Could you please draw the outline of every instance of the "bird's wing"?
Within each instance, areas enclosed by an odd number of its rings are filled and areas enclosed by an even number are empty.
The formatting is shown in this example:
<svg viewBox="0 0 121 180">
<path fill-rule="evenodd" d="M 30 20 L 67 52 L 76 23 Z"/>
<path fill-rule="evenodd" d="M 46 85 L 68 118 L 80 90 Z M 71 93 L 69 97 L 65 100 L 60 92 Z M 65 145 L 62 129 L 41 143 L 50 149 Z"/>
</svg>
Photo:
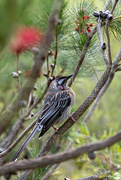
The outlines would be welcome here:
<svg viewBox="0 0 121 180">
<path fill-rule="evenodd" d="M 57 94 L 58 93 L 53 93 L 52 95 L 52 93 L 47 95 L 45 101 L 43 109 L 39 117 L 38 116 L 38 120 L 43 127 L 42 132 L 41 132 L 39 137 L 43 135 L 56 121 L 62 114 L 67 107 L 71 104 L 71 98 L 68 92 L 64 91 L 62 91 Z"/>
</svg>

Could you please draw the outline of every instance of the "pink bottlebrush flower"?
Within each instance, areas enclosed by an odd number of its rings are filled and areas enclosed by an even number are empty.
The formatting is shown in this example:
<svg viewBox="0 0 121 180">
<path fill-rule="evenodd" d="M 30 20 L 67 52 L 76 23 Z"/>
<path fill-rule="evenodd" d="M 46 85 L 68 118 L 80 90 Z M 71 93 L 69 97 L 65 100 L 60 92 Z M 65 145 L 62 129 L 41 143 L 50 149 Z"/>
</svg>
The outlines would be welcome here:
<svg viewBox="0 0 121 180">
<path fill-rule="evenodd" d="M 84 15 L 83 18 L 83 20 L 88 20 L 90 17 L 88 15 Z"/>
<path fill-rule="evenodd" d="M 90 33 L 91 32 L 90 27 L 87 27 L 87 31 Z"/>
<path fill-rule="evenodd" d="M 22 27 L 16 30 L 15 35 L 14 35 L 10 42 L 10 46 L 12 51 L 13 52 L 17 54 L 21 54 L 20 53 L 33 47 L 36 46 L 42 42 L 44 38 L 44 35 L 43 34 L 39 29 L 31 27 Z"/>
</svg>

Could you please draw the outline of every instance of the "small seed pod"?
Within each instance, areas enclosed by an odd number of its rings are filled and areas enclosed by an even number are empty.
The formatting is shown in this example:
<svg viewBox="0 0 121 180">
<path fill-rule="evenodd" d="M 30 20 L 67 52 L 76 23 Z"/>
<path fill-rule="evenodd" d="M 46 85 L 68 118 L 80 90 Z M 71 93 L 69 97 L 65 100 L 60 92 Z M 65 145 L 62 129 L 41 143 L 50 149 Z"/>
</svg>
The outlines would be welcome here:
<svg viewBox="0 0 121 180">
<path fill-rule="evenodd" d="M 48 79 L 50 81 L 54 80 L 52 79 L 54 78 L 50 76 Z"/>
<path fill-rule="evenodd" d="M 35 47 L 34 47 L 31 49 L 33 54 L 37 55 L 39 51 L 39 49 Z"/>
<path fill-rule="evenodd" d="M 52 64 L 49 66 L 53 69 L 54 68 L 54 64 Z"/>
<path fill-rule="evenodd" d="M 103 52 L 106 48 L 106 43 L 103 43 L 102 48 Z"/>
<path fill-rule="evenodd" d="M 105 18 L 103 16 L 104 12 L 102 11 L 100 11 L 100 17 L 103 18 Z"/>
<path fill-rule="evenodd" d="M 14 78 L 18 78 L 18 73 L 16 72 L 12 72 L 13 79 Z"/>
<path fill-rule="evenodd" d="M 97 156 L 93 153 L 95 152 L 88 152 L 88 155 L 89 159 L 94 160 L 96 157 Z"/>
<path fill-rule="evenodd" d="M 35 90 L 36 92 L 37 88 L 37 84 L 35 84 L 33 88 L 33 90 Z"/>
<path fill-rule="evenodd" d="M 25 100 L 21 100 L 19 104 L 20 104 L 21 107 L 26 107 L 27 103 Z"/>
<path fill-rule="evenodd" d="M 93 14 L 95 17 L 99 17 L 100 15 L 100 13 L 95 11 Z"/>
<path fill-rule="evenodd" d="M 49 50 L 51 51 L 48 51 L 48 55 L 51 56 L 53 56 L 55 52 L 53 50 Z"/>
<path fill-rule="evenodd" d="M 46 73 L 42 74 L 47 78 L 48 78 L 48 74 Z"/>
<path fill-rule="evenodd" d="M 108 14 L 107 18 L 108 20 L 112 20 L 113 18 L 112 14 Z"/>
<path fill-rule="evenodd" d="M 62 21 L 61 19 L 58 19 L 58 25 L 61 25 Z"/>
<path fill-rule="evenodd" d="M 103 14 L 103 18 L 106 19 L 108 15 L 108 14 L 104 12 Z"/>
<path fill-rule="evenodd" d="M 32 111 L 30 115 L 32 118 L 34 115 L 34 113 Z"/>
<path fill-rule="evenodd" d="M 22 73 L 19 69 L 18 74 L 18 75 L 22 75 L 20 74 Z"/>
</svg>

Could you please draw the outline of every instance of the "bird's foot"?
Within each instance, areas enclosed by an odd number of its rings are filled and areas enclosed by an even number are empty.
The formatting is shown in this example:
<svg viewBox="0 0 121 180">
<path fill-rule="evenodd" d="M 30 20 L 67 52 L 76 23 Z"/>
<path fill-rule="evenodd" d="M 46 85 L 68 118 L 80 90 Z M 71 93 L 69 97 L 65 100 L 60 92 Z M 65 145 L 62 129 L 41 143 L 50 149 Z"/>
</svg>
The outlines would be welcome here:
<svg viewBox="0 0 121 180">
<path fill-rule="evenodd" d="M 76 123 L 77 122 L 73 117 L 74 112 L 73 111 L 71 115 L 69 115 L 69 118 L 73 119 L 71 120 L 74 121 Z"/>
<path fill-rule="evenodd" d="M 57 128 L 54 126 L 52 126 L 55 131 L 58 132 L 58 128 Z"/>
</svg>

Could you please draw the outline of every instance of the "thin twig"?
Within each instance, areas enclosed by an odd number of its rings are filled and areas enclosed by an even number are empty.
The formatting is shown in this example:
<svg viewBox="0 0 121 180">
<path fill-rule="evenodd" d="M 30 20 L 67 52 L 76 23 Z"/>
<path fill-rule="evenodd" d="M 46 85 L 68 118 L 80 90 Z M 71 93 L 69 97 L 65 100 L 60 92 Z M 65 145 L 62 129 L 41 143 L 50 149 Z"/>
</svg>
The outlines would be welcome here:
<svg viewBox="0 0 121 180">
<path fill-rule="evenodd" d="M 106 173 L 94 174 L 96 175 L 89 176 L 84 178 L 74 179 L 73 180 L 104 180 L 102 179 L 108 178 L 107 171 Z M 65 178 L 64 180 L 72 180 L 72 179 Z"/>
<path fill-rule="evenodd" d="M 92 37 L 90 36 L 89 35 L 85 44 L 81 53 L 81 55 L 76 67 L 73 75 L 68 84 L 69 88 L 70 87 L 75 79 L 82 64 L 86 54 L 88 48 Z"/>
<path fill-rule="evenodd" d="M 103 44 L 103 40 L 101 32 L 101 20 L 99 16 L 97 24 L 97 32 L 100 46 L 100 49 L 102 53 L 105 63 L 107 66 L 109 63 L 109 61 L 107 56 L 105 50 L 102 49 Z"/>
<path fill-rule="evenodd" d="M 118 65 L 121 59 L 121 49 L 120 47 L 119 53 L 118 53 L 116 58 L 115 59 L 113 63 L 115 66 Z"/>
<path fill-rule="evenodd" d="M 111 10 L 111 14 L 113 14 L 113 12 L 119 0 L 115 0 L 115 1 Z"/>
<path fill-rule="evenodd" d="M 52 77 L 56 66 L 57 57 L 58 53 L 58 36 L 57 27 L 56 30 L 56 49 L 54 57 L 54 67 L 52 69 L 51 75 Z"/>
<path fill-rule="evenodd" d="M 14 142 L 11 146 L 1 153 L 0 154 L 0 158 L 4 156 L 10 152 L 19 142 L 29 131 L 36 123 L 36 120 L 34 120 L 22 133 Z"/>
<path fill-rule="evenodd" d="M 105 29 L 107 38 L 108 52 L 108 56 L 110 65 L 112 65 L 112 62 L 111 49 L 110 39 L 108 27 L 109 25 L 109 20 L 107 18 Z"/>
<path fill-rule="evenodd" d="M 118 142 L 121 140 L 121 131 L 119 131 L 116 135 L 112 136 L 111 137 L 104 140 L 101 140 L 95 143 L 89 143 L 85 145 L 74 149 L 67 152 L 59 153 L 49 156 L 51 155 L 49 155 L 45 157 L 38 158 L 27 160 L 21 160 L 17 162 L 13 162 L 9 164 L 7 164 L 0 166 L 0 175 L 4 175 L 4 174 L 21 170 L 30 169 L 34 169 L 47 166 L 47 165 L 51 165 L 57 163 L 64 162 L 71 159 L 74 159 L 83 154 L 86 153 L 94 151 L 98 151 L 107 147 L 109 147 Z"/>
<path fill-rule="evenodd" d="M 114 167 L 116 168 L 112 168 L 112 169 L 108 171 L 104 171 L 103 173 L 93 175 L 88 177 L 76 179 L 74 180 L 103 180 L 104 179 L 105 180 L 105 178 L 109 178 L 109 176 L 112 172 L 117 171 L 119 171 L 121 168 L 119 167 L 120 168 Z M 67 180 L 69 180 L 68 178 Z M 65 178 L 65 180 L 66 180 L 66 179 Z M 71 179 L 70 178 L 70 180 L 71 180 Z"/>
<path fill-rule="evenodd" d="M 60 164 L 61 163 L 56 163 L 58 164 L 54 164 L 50 170 L 43 176 L 41 180 L 45 180 L 48 179 L 57 168 Z M 64 152 L 66 152 L 70 150 L 73 145 L 73 142 L 70 142 L 68 146 Z"/>
<path fill-rule="evenodd" d="M 30 93 L 27 105 L 26 110 L 26 112 L 29 108 L 31 103 L 32 97 L 32 93 Z"/>
<path fill-rule="evenodd" d="M 94 102 L 93 106 L 92 107 L 87 114 L 82 122 L 82 124 L 87 123 L 87 122 L 90 118 L 97 106 L 100 101 L 101 98 L 104 94 L 108 88 L 112 81 L 113 80 L 115 71 L 114 68 L 112 68 L 110 74 L 110 75 L 107 81 L 99 93 L 97 97 Z"/>
<path fill-rule="evenodd" d="M 49 78 L 50 69 L 49 68 L 49 56 L 47 56 L 47 74 Z"/>
</svg>

